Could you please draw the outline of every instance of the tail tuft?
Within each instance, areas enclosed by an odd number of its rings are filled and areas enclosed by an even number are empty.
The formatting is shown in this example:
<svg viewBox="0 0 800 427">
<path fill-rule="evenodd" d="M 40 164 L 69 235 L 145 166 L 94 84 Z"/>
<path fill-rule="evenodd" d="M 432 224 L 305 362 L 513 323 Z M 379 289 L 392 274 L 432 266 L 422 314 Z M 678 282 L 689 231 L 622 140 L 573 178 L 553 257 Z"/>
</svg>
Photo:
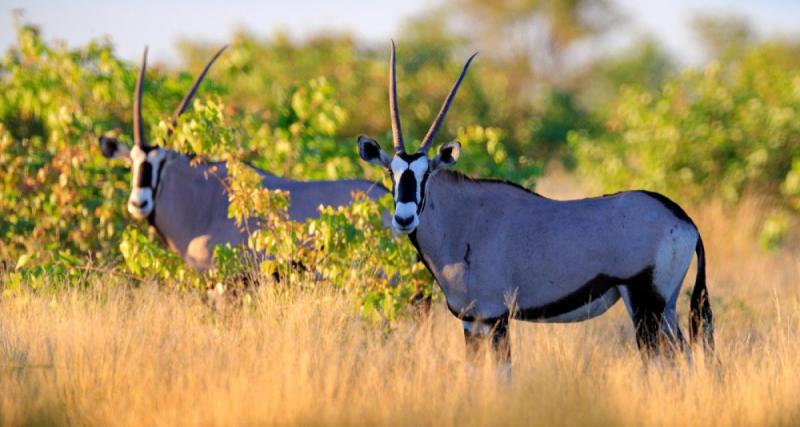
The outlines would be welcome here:
<svg viewBox="0 0 800 427">
<path fill-rule="evenodd" d="M 690 339 L 692 344 L 696 343 L 700 340 L 702 335 L 703 344 L 706 350 L 713 352 L 714 348 L 713 323 L 713 316 L 709 300 L 709 296 L 706 284 L 706 270 L 705 253 L 702 239 L 698 233 L 698 240 L 696 246 L 696 253 L 698 261 L 696 279 L 690 302 Z"/>
</svg>

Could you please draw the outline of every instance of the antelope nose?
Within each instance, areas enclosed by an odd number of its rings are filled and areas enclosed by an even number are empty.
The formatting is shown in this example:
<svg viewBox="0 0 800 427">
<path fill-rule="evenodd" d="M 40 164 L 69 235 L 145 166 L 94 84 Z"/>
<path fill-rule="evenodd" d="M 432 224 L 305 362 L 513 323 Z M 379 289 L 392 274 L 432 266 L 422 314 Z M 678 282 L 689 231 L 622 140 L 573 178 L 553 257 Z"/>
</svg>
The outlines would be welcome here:
<svg viewBox="0 0 800 427">
<path fill-rule="evenodd" d="M 409 216 L 404 218 L 398 217 L 400 216 L 395 216 L 395 220 L 398 225 L 402 227 L 405 227 L 411 225 L 414 219 L 414 217 L 413 216 Z"/>
<path fill-rule="evenodd" d="M 148 203 L 148 200 L 144 200 L 140 202 L 140 201 L 131 199 L 133 200 L 129 200 L 129 203 L 133 206 L 137 208 L 142 209 L 146 207 Z"/>
</svg>

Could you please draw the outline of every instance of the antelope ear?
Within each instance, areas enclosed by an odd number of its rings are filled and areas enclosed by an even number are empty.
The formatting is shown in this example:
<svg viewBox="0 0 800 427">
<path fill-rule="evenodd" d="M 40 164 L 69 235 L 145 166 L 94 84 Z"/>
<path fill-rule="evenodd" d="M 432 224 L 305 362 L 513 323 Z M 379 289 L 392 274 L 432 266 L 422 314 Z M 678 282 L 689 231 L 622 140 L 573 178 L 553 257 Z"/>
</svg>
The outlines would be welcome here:
<svg viewBox="0 0 800 427">
<path fill-rule="evenodd" d="M 374 139 L 361 135 L 358 139 L 359 154 L 362 159 L 368 162 L 388 168 L 391 163 L 391 158 L 385 153 Z"/>
<path fill-rule="evenodd" d="M 129 158 L 129 149 L 126 145 L 119 143 L 117 139 L 112 137 L 102 136 L 98 139 L 98 143 L 103 154 L 106 158 L 114 159 Z"/>
<path fill-rule="evenodd" d="M 461 144 L 457 141 L 452 141 L 441 146 L 437 155 L 432 161 L 431 169 L 435 171 L 449 167 L 456 163 L 460 155 Z"/>
</svg>

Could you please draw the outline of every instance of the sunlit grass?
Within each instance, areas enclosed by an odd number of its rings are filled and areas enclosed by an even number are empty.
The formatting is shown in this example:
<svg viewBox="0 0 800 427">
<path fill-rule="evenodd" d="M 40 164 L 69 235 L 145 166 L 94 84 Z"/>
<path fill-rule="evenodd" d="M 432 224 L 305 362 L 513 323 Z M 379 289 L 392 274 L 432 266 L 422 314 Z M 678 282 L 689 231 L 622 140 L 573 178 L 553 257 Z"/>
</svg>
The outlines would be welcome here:
<svg viewBox="0 0 800 427">
<path fill-rule="evenodd" d="M 666 425 L 797 425 L 800 421 L 800 306 L 798 302 L 798 265 L 792 253 L 762 254 L 746 237 L 759 209 L 746 204 L 737 215 L 729 216 L 715 206 L 694 212 L 709 247 L 710 286 L 716 317 L 719 367 L 705 366 L 699 353 L 689 365 L 682 359 L 645 368 L 635 347 L 629 320 L 621 304 L 599 319 L 572 325 L 546 325 L 512 322 L 513 383 L 498 382 L 489 364 L 468 375 L 464 368 L 463 338 L 459 322 L 440 303 L 428 314 L 401 320 L 389 333 L 381 325 L 361 320 L 349 298 L 328 290 L 265 288 L 255 291 L 249 305 L 213 310 L 197 296 L 164 289 L 154 284 L 132 286 L 128 279 L 97 272 L 90 287 L 79 290 L 6 292 L 0 301 L 0 425 L 259 425 L 263 424 L 428 425 Z M 685 326 L 688 303 L 684 295 L 680 301 L 681 321 Z"/>
</svg>

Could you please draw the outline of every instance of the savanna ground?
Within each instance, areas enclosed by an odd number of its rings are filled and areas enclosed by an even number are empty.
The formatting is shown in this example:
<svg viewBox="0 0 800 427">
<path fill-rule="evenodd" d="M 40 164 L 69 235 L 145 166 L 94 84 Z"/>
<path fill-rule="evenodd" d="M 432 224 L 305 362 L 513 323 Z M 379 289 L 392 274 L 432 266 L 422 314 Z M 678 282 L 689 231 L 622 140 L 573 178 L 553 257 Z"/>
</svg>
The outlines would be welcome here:
<svg viewBox="0 0 800 427">
<path fill-rule="evenodd" d="M 762 212 L 759 202 L 751 197 L 734 210 L 713 203 L 689 209 L 706 241 L 720 367 L 706 366 L 697 353 L 691 366 L 680 359 L 674 366 L 644 366 L 632 338 L 632 327 L 621 303 L 596 320 L 570 325 L 552 325 L 512 322 L 513 383 L 498 381 L 490 364 L 466 374 L 461 326 L 440 301 L 429 313 L 397 320 L 391 331 L 354 313 L 352 300 L 338 292 L 318 287 L 261 287 L 239 306 L 213 310 L 196 294 L 168 290 L 155 283 L 140 283 L 111 271 L 89 272 L 91 285 L 81 289 L 5 292 L 0 300 L 0 424 L 5 425 L 323 425 L 677 425 L 800 425 L 800 362 L 798 284 L 800 265 L 790 245 L 778 253 L 765 253 L 755 243 Z M 556 174 L 540 181 L 539 191 L 552 196 L 574 196 L 583 193 L 570 179 Z M 690 270 L 679 305 L 681 320 L 685 330 L 689 293 L 695 277 Z"/>
</svg>

